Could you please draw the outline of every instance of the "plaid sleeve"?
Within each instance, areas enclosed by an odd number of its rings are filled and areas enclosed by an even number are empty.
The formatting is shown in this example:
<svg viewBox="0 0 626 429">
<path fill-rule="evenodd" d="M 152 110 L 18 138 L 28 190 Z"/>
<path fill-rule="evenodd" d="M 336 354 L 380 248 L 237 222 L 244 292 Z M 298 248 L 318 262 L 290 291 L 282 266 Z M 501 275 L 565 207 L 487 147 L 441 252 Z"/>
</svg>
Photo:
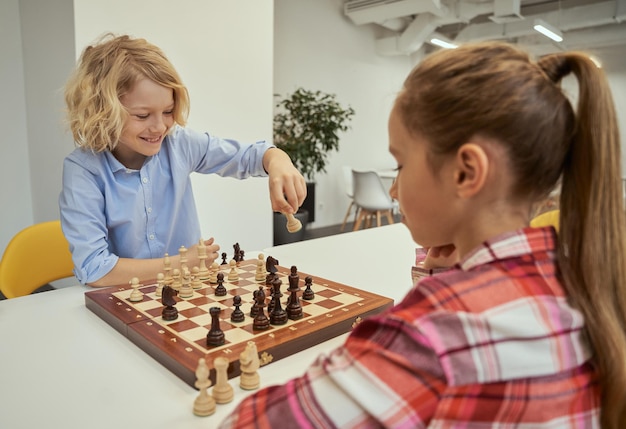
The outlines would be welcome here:
<svg viewBox="0 0 626 429">
<path fill-rule="evenodd" d="M 318 358 L 305 375 L 280 386 L 274 386 L 262 390 L 244 400 L 232 414 L 222 424 L 221 428 L 302 428 L 369 427 L 373 426 L 418 428 L 426 425 L 437 407 L 439 394 L 445 387 L 445 381 L 437 357 L 417 331 L 407 323 L 396 318 L 382 317 L 363 320 L 344 344 L 329 355 Z"/>
</svg>

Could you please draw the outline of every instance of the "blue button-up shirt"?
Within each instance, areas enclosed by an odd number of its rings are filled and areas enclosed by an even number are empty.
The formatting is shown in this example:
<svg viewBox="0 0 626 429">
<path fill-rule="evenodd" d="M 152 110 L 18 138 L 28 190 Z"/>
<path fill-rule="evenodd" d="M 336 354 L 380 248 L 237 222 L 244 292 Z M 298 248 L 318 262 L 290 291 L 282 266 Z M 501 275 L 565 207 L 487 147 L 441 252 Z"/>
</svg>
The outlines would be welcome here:
<svg viewBox="0 0 626 429">
<path fill-rule="evenodd" d="M 119 258 L 152 258 L 163 257 L 165 253 L 176 254 L 181 245 L 189 247 L 196 243 L 201 235 L 198 217 L 192 191 L 190 173 L 195 172 L 242 179 L 252 176 L 267 176 L 262 163 L 263 154 L 271 145 L 265 142 L 246 144 L 178 127 L 164 139 L 159 153 L 146 159 L 140 170 L 127 169 L 108 151 L 94 153 L 87 149 L 77 148 L 64 160 L 63 187 L 59 200 L 61 220 L 64 233 L 70 244 L 77 279 L 84 284 L 98 280 L 112 270 Z"/>
</svg>

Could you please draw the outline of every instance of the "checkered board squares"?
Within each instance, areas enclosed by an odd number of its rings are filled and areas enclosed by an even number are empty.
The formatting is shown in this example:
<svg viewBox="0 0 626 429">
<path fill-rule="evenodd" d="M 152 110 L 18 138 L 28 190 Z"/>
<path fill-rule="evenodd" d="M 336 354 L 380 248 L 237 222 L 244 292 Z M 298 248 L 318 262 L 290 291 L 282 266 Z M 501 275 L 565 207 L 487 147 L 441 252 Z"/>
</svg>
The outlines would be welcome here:
<svg viewBox="0 0 626 429">
<path fill-rule="evenodd" d="M 229 378 L 239 375 L 238 360 L 248 341 L 255 341 L 263 364 L 277 360 L 346 332 L 363 317 L 380 312 L 393 304 L 391 299 L 317 277 L 312 276 L 315 298 L 310 301 L 301 299 L 302 292 L 305 288 L 304 279 L 308 274 L 299 273 L 301 290 L 299 294 L 304 316 L 298 320 L 290 320 L 284 325 L 272 325 L 265 331 L 254 330 L 250 312 L 253 302 L 253 292 L 261 286 L 266 290 L 266 304 L 271 300 L 265 282 L 255 282 L 256 260 L 242 261 L 238 269 L 239 281 L 223 283 L 228 292 L 226 296 L 219 297 L 214 294 L 215 285 L 204 284 L 189 298 L 177 298 L 178 319 L 171 321 L 162 320 L 161 314 L 163 307 L 160 298 L 156 296 L 156 285 L 152 284 L 140 287 L 143 297 L 141 302 L 132 302 L 128 299 L 132 290 L 129 286 L 86 292 L 86 304 L 88 308 L 193 387 L 198 359 L 204 356 L 211 369 L 211 377 L 214 382 L 213 360 L 219 356 L 226 356 L 231 363 L 228 373 Z M 209 313 L 211 307 L 220 307 L 220 329 L 225 333 L 225 344 L 217 347 L 206 346 L 206 335 L 211 327 L 212 319 Z M 241 309 L 246 316 L 243 322 L 232 322 L 229 317 L 234 309 L 233 299 L 236 294 L 241 298 Z M 278 274 L 282 281 L 282 307 L 286 308 L 289 269 L 278 266 Z M 226 278 L 230 268 L 222 265 L 222 271 Z"/>
</svg>

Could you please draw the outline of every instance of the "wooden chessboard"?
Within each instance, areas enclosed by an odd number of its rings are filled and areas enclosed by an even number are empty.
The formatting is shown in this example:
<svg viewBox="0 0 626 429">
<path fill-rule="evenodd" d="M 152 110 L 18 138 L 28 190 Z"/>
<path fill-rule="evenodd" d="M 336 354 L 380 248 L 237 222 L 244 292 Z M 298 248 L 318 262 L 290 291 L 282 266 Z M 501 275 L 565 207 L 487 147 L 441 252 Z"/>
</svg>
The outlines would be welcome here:
<svg viewBox="0 0 626 429">
<path fill-rule="evenodd" d="M 239 355 L 245 348 L 248 341 L 255 341 L 260 355 L 261 365 L 273 362 L 347 332 L 364 317 L 380 312 L 394 304 L 391 299 L 311 275 L 315 297 L 312 301 L 300 300 L 303 310 L 303 317 L 298 320 L 290 320 L 284 325 L 272 325 L 265 331 L 253 330 L 253 318 L 249 316 L 253 300 L 252 293 L 262 285 L 268 290 L 264 282 L 255 282 L 256 260 L 244 260 L 237 268 L 240 280 L 232 282 L 223 282 L 228 291 L 226 296 L 219 297 L 214 294 L 215 285 L 203 283 L 202 288 L 194 291 L 193 297 L 184 299 L 177 297 L 178 319 L 166 322 L 161 316 L 163 306 L 156 294 L 156 283 L 143 286 L 138 289 L 144 294 L 141 302 L 131 302 L 129 298 L 132 288 L 128 286 L 101 289 L 85 292 L 86 306 L 93 312 L 175 374 L 193 387 L 196 379 L 195 372 L 199 358 L 204 357 L 209 365 L 211 372 L 210 379 L 215 383 L 214 358 L 221 356 L 229 358 L 228 378 L 239 376 Z M 225 333 L 225 345 L 213 347 L 207 346 L 206 336 L 211 326 L 210 307 L 221 307 L 220 328 Z M 240 295 L 245 318 L 244 322 L 234 323 L 230 321 L 234 295 Z M 289 269 L 281 266 L 276 266 L 283 285 L 281 303 L 286 306 Z M 309 274 L 299 272 L 301 293 L 305 289 L 304 280 Z M 226 279 L 230 270 L 230 266 L 222 265 L 220 269 Z M 268 303 L 271 294 L 266 293 Z"/>
</svg>

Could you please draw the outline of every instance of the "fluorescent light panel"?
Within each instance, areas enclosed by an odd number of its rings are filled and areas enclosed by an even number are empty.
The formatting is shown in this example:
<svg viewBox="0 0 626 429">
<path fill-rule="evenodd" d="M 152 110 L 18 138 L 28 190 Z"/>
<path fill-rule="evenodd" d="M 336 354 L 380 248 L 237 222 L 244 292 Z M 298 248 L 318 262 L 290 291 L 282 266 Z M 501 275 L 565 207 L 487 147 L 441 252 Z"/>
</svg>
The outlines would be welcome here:
<svg viewBox="0 0 626 429">
<path fill-rule="evenodd" d="M 563 42 L 563 36 L 561 32 L 556 28 L 544 21 L 540 19 L 536 19 L 534 23 L 534 29 L 540 33 L 553 40 L 557 42 Z"/>
<path fill-rule="evenodd" d="M 436 38 L 432 38 L 430 41 L 431 44 L 444 48 L 449 49 L 453 49 L 458 47 L 458 45 Z"/>
</svg>

